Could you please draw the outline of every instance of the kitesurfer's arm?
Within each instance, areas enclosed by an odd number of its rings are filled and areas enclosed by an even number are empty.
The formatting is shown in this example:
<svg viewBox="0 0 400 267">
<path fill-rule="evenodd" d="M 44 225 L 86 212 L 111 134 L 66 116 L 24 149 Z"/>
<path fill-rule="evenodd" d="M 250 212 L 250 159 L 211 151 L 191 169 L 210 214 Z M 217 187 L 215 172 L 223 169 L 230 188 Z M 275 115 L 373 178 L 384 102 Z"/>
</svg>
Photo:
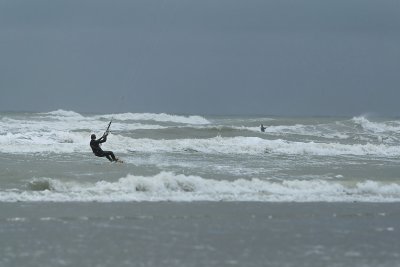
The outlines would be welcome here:
<svg viewBox="0 0 400 267">
<path fill-rule="evenodd" d="M 103 143 L 107 141 L 107 134 L 104 135 L 99 139 L 98 140 L 99 143 Z"/>
</svg>

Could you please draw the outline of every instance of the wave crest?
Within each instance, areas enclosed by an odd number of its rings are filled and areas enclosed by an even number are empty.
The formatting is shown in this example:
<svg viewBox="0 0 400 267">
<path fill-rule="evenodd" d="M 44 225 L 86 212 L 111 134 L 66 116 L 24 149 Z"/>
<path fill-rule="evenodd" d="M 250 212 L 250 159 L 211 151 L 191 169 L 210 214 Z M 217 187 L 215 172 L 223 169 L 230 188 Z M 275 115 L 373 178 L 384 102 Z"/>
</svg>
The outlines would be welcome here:
<svg viewBox="0 0 400 267">
<path fill-rule="evenodd" d="M 394 132 L 398 132 L 400 129 L 400 123 L 397 121 L 376 122 L 372 122 L 367 118 L 363 116 L 359 117 L 356 117 L 352 118 L 353 123 L 360 126 L 363 129 L 370 132 L 375 133 Z"/>
<path fill-rule="evenodd" d="M 57 110 L 45 113 L 39 113 L 42 114 L 53 116 L 66 117 L 77 117 L 81 118 L 83 117 L 82 115 L 78 113 L 73 111 L 69 111 L 60 109 Z"/>
<path fill-rule="evenodd" d="M 277 182 L 257 179 L 246 180 L 240 179 L 232 181 L 222 180 L 206 179 L 199 176 L 190 176 L 168 172 L 162 172 L 153 176 L 142 176 L 128 175 L 113 182 L 107 181 L 101 181 L 94 183 L 67 182 L 48 178 L 32 179 L 28 191 L 16 192 L 0 192 L 0 201 L 4 202 L 21 201 L 72 201 L 89 202 L 93 201 L 106 202 L 149 201 L 247 201 L 274 202 L 315 202 L 319 201 L 326 202 L 350 202 L 354 201 L 367 202 L 387 202 L 400 201 L 400 185 L 396 183 L 387 183 L 372 181 L 367 181 L 351 184 L 347 182 L 343 183 L 323 180 L 294 180 Z"/>
<path fill-rule="evenodd" d="M 196 124 L 201 125 L 211 123 L 203 117 L 195 115 L 189 116 L 172 115 L 164 113 L 158 113 L 160 114 L 152 113 L 122 113 L 120 114 L 101 115 L 97 118 L 102 118 L 109 119 L 113 118 L 117 120 L 128 121 L 126 120 L 139 121 L 151 121 L 166 122 L 170 122 L 186 124 Z"/>
<path fill-rule="evenodd" d="M 53 180 L 49 178 L 34 178 L 27 184 L 27 188 L 32 191 L 38 191 L 53 190 L 52 182 Z"/>
</svg>

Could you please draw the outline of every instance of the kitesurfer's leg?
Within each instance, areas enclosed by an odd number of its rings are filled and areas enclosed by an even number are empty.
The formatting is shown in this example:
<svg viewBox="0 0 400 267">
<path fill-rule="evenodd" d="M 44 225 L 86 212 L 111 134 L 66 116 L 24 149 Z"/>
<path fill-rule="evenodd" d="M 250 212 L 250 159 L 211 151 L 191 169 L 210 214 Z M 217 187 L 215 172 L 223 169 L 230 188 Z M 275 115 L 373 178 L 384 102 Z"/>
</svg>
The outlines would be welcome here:
<svg viewBox="0 0 400 267">
<path fill-rule="evenodd" d="M 113 160 L 113 161 L 117 161 L 117 160 L 113 152 L 110 151 L 110 154 Z"/>
<path fill-rule="evenodd" d="M 117 161 L 117 160 L 113 152 L 111 151 L 104 151 L 104 154 L 107 158 L 108 159 L 111 161 Z"/>
</svg>

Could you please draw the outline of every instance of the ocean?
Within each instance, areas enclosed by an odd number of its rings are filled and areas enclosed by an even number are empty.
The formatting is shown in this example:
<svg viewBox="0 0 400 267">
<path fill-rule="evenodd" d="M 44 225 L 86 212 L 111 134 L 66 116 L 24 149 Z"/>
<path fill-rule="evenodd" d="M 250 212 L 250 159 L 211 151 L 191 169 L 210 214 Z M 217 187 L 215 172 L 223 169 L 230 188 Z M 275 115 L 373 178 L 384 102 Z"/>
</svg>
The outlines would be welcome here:
<svg viewBox="0 0 400 267">
<path fill-rule="evenodd" d="M 83 114 L 72 111 L 57 110 L 43 113 L 0 113 L 0 266 L 400 266 L 400 179 L 400 119 L 367 116 L 343 117 L 208 116 L 141 113 L 103 114 Z M 113 163 L 93 155 L 89 146 L 90 134 L 102 135 L 111 119 L 111 134 L 101 148 L 112 151 L 125 163 Z M 259 131 L 262 123 L 266 132 Z"/>
</svg>

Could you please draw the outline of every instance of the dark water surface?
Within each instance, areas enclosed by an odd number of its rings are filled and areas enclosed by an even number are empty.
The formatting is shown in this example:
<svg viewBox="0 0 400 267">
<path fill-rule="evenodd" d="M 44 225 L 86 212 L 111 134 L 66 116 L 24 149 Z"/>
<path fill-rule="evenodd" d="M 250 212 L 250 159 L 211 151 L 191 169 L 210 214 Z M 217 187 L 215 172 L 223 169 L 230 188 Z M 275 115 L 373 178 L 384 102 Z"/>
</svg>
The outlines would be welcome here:
<svg viewBox="0 0 400 267">
<path fill-rule="evenodd" d="M 117 203 L 0 203 L 0 266 L 372 266 L 400 266 L 400 234 L 399 230 L 400 210 L 398 203 L 299 203 L 215 202 L 178 203 L 164 202 Z"/>
</svg>

